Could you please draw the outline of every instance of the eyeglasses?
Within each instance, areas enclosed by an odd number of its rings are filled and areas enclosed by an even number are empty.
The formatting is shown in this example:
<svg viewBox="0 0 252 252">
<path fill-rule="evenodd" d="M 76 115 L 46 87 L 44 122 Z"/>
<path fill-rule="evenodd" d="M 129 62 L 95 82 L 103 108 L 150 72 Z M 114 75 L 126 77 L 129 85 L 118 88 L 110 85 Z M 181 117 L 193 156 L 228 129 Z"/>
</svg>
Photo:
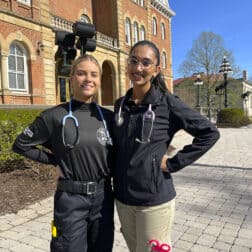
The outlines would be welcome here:
<svg viewBox="0 0 252 252">
<path fill-rule="evenodd" d="M 136 58 L 132 58 L 134 57 L 128 59 L 128 65 L 137 66 L 138 66 L 140 63 L 142 67 L 147 68 L 154 64 L 151 60 L 146 58 L 141 60 L 139 60 Z"/>
</svg>

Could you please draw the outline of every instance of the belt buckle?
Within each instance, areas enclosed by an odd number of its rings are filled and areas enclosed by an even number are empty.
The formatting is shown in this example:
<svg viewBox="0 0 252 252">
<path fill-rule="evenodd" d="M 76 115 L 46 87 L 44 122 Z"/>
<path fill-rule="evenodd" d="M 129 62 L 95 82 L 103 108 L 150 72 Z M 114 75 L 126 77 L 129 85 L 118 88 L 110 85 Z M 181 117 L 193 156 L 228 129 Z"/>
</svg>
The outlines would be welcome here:
<svg viewBox="0 0 252 252">
<path fill-rule="evenodd" d="M 96 193 L 96 182 L 87 182 L 87 195 L 88 195 Z"/>
</svg>

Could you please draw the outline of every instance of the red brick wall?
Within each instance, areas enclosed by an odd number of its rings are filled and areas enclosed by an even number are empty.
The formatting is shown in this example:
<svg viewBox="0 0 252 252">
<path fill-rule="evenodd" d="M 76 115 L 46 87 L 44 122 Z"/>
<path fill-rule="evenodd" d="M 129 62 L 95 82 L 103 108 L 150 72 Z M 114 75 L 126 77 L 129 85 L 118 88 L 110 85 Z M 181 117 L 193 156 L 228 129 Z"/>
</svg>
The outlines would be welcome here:
<svg viewBox="0 0 252 252">
<path fill-rule="evenodd" d="M 34 0 L 30 2 L 32 2 L 32 6 L 26 5 L 15 0 L 5 1 L 7 0 L 1 0 L 0 3 L 0 8 L 14 13 L 21 16 L 34 19 L 35 20 L 39 20 L 40 15 L 39 14 L 39 0 Z"/>
<path fill-rule="evenodd" d="M 133 22 L 136 21 L 137 21 L 139 28 L 140 31 L 140 22 L 144 25 L 146 32 L 147 35 L 148 31 L 148 15 L 146 8 L 141 6 L 137 4 L 132 1 L 124 1 L 123 0 L 122 5 L 123 15 L 125 12 L 130 13 L 130 15 L 129 17 L 131 21 L 131 30 L 132 38 L 130 39 L 133 39 Z M 121 46 L 123 50 L 129 51 L 131 46 L 130 46 L 125 43 L 123 44 L 125 45 L 119 45 Z M 125 37 L 125 28 L 124 30 L 124 39 Z M 125 22 L 125 18 L 123 21 L 123 25 Z M 125 42 L 125 39 L 124 40 Z"/>
<path fill-rule="evenodd" d="M 45 91 L 44 87 L 45 87 L 44 83 L 43 68 L 43 59 L 42 54 L 41 56 L 37 56 L 35 60 L 30 61 L 32 60 L 29 59 L 28 63 L 28 67 L 29 89 L 29 93 L 32 95 L 44 95 Z M 39 41 L 41 41 L 41 34 L 40 32 L 36 32 L 33 30 L 8 23 L 2 22 L 0 20 L 1 34 L 3 36 L 5 40 L 7 36 L 12 33 L 17 33 L 15 32 L 19 31 L 30 40 L 32 44 L 35 50 L 36 50 L 38 40 Z M 5 102 L 8 100 L 11 104 L 18 104 L 18 101 L 21 101 L 21 104 L 26 101 L 27 103 L 31 99 L 27 97 L 22 98 L 18 95 L 16 99 L 10 97 L 9 97 L 4 98 Z M 26 45 L 20 41 L 19 41 L 27 50 L 28 54 L 30 53 Z M 40 105 L 45 103 L 44 98 L 40 101 Z"/>
<path fill-rule="evenodd" d="M 62 0 L 58 1 L 49 1 L 50 3 L 50 10 L 52 14 L 68 20 L 74 22 L 79 19 L 80 16 L 78 15 L 84 14 L 80 12 L 85 9 L 86 9 L 89 17 L 92 18 L 92 1 L 88 0 L 71 0 L 73 1 L 65 0 Z"/>
<path fill-rule="evenodd" d="M 164 16 L 156 10 L 153 7 L 152 10 L 152 16 L 155 16 L 157 21 L 157 35 L 155 36 L 151 35 L 151 39 L 157 46 L 159 48 L 160 52 L 160 58 L 162 55 L 163 49 L 166 54 L 166 69 L 161 68 L 161 71 L 166 75 L 171 76 L 171 50 L 170 52 L 171 44 L 171 35 L 169 27 L 170 27 L 169 20 Z M 164 23 L 165 27 L 165 39 L 163 40 L 161 36 L 161 23 Z M 167 85 L 170 91 L 171 89 L 172 91 L 172 83 L 171 81 L 167 81 Z M 152 35 L 152 27 L 150 27 L 151 29 L 151 33 Z M 161 58 L 161 62 L 162 60 L 162 58 Z"/>
<path fill-rule="evenodd" d="M 161 69 L 164 75 L 171 76 L 171 55 L 170 48 L 171 36 L 169 27 L 170 27 L 169 21 L 166 16 L 165 16 L 155 9 L 150 6 L 151 10 L 150 22 L 148 23 L 147 9 L 144 7 L 142 7 L 132 1 L 123 1 L 122 7 L 125 12 L 130 13 L 129 17 L 131 21 L 132 29 L 131 35 L 133 36 L 133 22 L 137 20 L 139 28 L 140 31 L 140 24 L 143 24 L 146 30 L 146 38 L 150 37 L 150 40 L 154 42 L 158 46 L 160 53 L 160 57 L 164 49 L 166 55 L 166 69 Z M 152 16 L 155 16 L 157 20 L 157 35 L 155 36 L 152 35 L 152 26 L 148 26 L 149 23 L 152 24 Z M 162 39 L 161 34 L 161 22 L 165 23 L 165 40 Z M 124 42 L 124 45 L 120 45 L 123 50 L 129 51 L 131 46 L 127 45 Z M 168 79 L 167 84 L 168 87 L 171 91 L 172 82 Z M 127 79 L 127 83 L 126 85 L 128 89 L 129 83 Z M 123 24 L 125 21 L 123 19 Z"/>
<path fill-rule="evenodd" d="M 1 0 L 0 3 L 0 9 L 6 10 L 10 10 L 10 7 L 11 5 L 9 1 Z"/>
<path fill-rule="evenodd" d="M 117 23 L 116 17 L 113 12 L 117 11 L 114 8 L 113 1 L 111 0 L 102 0 L 104 1 L 98 0 L 94 0 L 92 1 L 93 9 L 93 17 L 96 30 L 114 38 L 117 37 L 117 30 L 116 28 L 117 26 L 116 21 Z"/>
</svg>

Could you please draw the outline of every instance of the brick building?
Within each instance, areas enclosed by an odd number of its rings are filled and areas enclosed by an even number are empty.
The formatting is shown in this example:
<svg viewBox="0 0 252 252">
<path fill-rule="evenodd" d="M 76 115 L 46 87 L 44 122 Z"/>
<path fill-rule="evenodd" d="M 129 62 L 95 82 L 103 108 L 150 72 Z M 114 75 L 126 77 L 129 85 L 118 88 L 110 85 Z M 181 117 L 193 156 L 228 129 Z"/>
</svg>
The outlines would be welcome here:
<svg viewBox="0 0 252 252">
<path fill-rule="evenodd" d="M 126 62 L 131 45 L 139 40 L 148 39 L 156 43 L 161 53 L 161 67 L 169 89 L 172 90 L 172 68 L 171 45 L 171 18 L 176 14 L 170 9 L 168 1 L 164 0 L 88 0 L 75 0 L 71 1 L 65 0 L 0 0 L 0 104 L 15 105 L 28 105 L 32 104 L 41 105 L 54 105 L 69 99 L 70 89 L 68 76 L 69 71 L 62 67 L 61 61 L 55 57 L 58 47 L 55 43 L 56 30 L 60 30 L 72 32 L 72 26 L 77 21 L 85 22 L 94 24 L 96 29 L 95 37 L 97 45 L 96 50 L 92 53 L 99 61 L 103 70 L 101 91 L 98 96 L 98 102 L 103 105 L 110 105 L 131 86 L 126 74 Z"/>
</svg>

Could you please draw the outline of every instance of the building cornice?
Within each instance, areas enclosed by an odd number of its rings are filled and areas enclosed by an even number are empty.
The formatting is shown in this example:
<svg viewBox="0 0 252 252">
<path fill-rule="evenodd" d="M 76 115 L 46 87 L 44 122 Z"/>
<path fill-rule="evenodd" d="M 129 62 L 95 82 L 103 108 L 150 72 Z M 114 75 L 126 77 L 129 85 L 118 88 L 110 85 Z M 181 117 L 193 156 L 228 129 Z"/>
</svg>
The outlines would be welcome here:
<svg viewBox="0 0 252 252">
<path fill-rule="evenodd" d="M 247 80 L 243 80 L 243 85 L 247 86 L 251 88 L 252 88 L 252 83 L 251 82 Z"/>
<path fill-rule="evenodd" d="M 151 5 L 160 12 L 164 15 L 169 18 L 175 16 L 176 13 L 167 6 L 156 0 L 151 0 Z"/>
</svg>

